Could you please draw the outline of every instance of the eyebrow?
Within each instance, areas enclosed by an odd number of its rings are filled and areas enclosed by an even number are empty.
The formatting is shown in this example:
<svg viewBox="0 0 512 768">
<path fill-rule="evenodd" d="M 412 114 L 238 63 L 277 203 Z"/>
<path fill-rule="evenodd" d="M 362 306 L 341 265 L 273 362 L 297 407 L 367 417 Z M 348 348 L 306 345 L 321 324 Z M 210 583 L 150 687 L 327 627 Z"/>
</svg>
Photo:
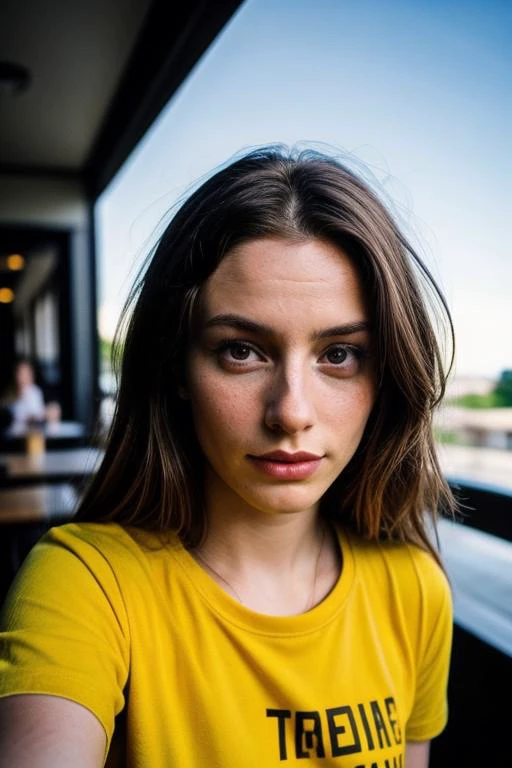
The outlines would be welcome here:
<svg viewBox="0 0 512 768">
<path fill-rule="evenodd" d="M 264 335 L 272 335 L 274 332 L 271 327 L 234 314 L 220 314 L 209 319 L 205 324 L 205 328 L 223 326 L 227 326 L 242 331 Z M 365 321 L 356 321 L 328 328 L 315 334 L 315 338 L 323 338 L 348 335 L 363 331 L 369 331 L 371 326 L 370 322 Z"/>
</svg>

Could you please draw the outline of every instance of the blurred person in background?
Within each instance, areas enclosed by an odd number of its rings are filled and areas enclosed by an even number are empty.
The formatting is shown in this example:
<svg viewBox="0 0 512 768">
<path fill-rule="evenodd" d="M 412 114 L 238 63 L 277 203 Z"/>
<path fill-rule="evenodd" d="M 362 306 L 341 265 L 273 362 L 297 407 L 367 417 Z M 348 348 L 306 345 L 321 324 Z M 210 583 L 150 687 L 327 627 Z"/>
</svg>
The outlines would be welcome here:
<svg viewBox="0 0 512 768">
<path fill-rule="evenodd" d="M 43 392 L 40 386 L 35 382 L 35 368 L 30 359 L 23 357 L 16 361 L 13 371 L 13 383 L 3 399 L 3 406 L 9 408 L 12 415 L 12 425 L 14 429 L 32 425 L 59 421 L 61 417 L 61 411 L 59 403 L 55 402 L 45 404 Z"/>
</svg>

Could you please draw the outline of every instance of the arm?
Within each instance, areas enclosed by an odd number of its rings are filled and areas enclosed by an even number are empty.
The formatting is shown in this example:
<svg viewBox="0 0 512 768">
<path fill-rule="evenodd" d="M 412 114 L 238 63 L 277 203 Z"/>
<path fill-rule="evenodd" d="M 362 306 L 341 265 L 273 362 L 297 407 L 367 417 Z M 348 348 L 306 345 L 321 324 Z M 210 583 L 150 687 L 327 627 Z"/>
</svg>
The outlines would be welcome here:
<svg viewBox="0 0 512 768">
<path fill-rule="evenodd" d="M 405 764 L 405 768 L 428 768 L 429 762 L 429 757 L 430 741 L 425 741 L 417 742 L 409 741 L 406 743 Z"/>
<path fill-rule="evenodd" d="M 52 530 L 32 549 L 16 578 L 0 615 L 0 737 L 6 744 L 0 752 L 0 768 L 29 765 L 60 768 L 65 765 L 80 768 L 102 765 L 107 744 L 114 731 L 115 717 L 125 706 L 124 690 L 129 672 L 129 626 L 117 577 L 108 558 L 109 546 L 107 535 L 96 531 L 95 535 L 73 526 L 62 526 Z M 91 760 L 99 754 L 99 762 L 86 762 L 66 758 L 72 749 L 83 754 L 87 760 L 92 746 Z M 6 749 L 22 749 L 20 760 L 7 758 Z M 52 752 L 45 754 L 45 745 L 59 750 L 54 761 Z M 29 760 L 32 754 L 47 759 L 46 763 Z M 100 733 L 101 749 L 93 732 Z"/>
<path fill-rule="evenodd" d="M 72 701 L 54 696 L 24 694 L 0 699 L 0 768 L 70 768 L 101 768 L 104 763 L 106 744 L 106 735 L 99 721 L 88 709 Z"/>
</svg>

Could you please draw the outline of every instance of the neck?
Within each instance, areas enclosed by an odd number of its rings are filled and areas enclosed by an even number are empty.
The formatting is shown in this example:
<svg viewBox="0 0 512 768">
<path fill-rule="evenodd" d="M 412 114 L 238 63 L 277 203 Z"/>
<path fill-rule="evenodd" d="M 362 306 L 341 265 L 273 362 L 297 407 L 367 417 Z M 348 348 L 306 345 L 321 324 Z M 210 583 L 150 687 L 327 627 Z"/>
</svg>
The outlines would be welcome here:
<svg viewBox="0 0 512 768">
<path fill-rule="evenodd" d="M 215 483 L 207 483 L 207 496 L 206 500 L 207 518 L 207 534 L 200 548 L 203 554 L 218 557 L 240 571 L 259 568 L 268 572 L 274 570 L 281 573 L 295 566 L 300 560 L 316 553 L 323 526 L 320 520 L 317 507 L 291 512 L 282 513 L 255 509 L 225 487 L 213 487 Z"/>
<path fill-rule="evenodd" d="M 284 513 L 257 510 L 247 505 L 237 496 L 235 509 L 233 499 L 223 498 L 224 493 L 210 495 L 207 519 L 207 534 L 200 547 L 192 553 L 213 579 L 226 591 L 246 606 L 263 613 L 284 615 L 304 612 L 322 599 L 335 583 L 339 573 L 338 552 L 332 536 L 319 516 L 317 508 Z"/>
</svg>

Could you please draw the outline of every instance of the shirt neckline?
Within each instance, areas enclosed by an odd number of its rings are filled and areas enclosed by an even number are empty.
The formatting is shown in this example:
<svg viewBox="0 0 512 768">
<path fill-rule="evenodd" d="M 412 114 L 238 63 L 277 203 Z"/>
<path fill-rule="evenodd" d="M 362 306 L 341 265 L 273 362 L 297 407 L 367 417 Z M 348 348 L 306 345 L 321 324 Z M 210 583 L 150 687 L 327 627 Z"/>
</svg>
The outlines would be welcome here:
<svg viewBox="0 0 512 768">
<path fill-rule="evenodd" d="M 255 634 L 283 636 L 299 635 L 314 632 L 333 620 L 343 607 L 353 584 L 355 573 L 355 564 L 353 551 L 349 537 L 344 529 L 336 528 L 342 555 L 342 568 L 336 584 L 326 597 L 312 609 L 302 614 L 287 616 L 276 616 L 259 613 L 243 605 L 223 589 L 197 562 L 177 537 L 169 545 L 170 552 L 193 587 L 208 604 L 215 613 L 225 620 Z"/>
</svg>

